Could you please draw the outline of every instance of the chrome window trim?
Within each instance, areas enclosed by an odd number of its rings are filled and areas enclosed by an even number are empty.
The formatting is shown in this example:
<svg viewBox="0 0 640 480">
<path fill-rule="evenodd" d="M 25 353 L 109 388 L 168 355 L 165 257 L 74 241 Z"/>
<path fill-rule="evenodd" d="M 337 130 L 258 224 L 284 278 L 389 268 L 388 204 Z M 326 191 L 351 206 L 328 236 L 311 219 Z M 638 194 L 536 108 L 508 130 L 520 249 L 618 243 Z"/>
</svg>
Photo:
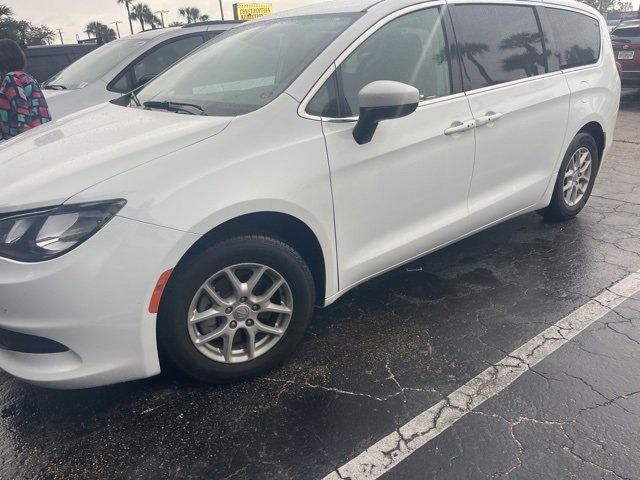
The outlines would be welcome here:
<svg viewBox="0 0 640 480">
<path fill-rule="evenodd" d="M 356 121 L 358 117 L 339 118 L 331 117 L 323 117 L 309 114 L 306 111 L 308 104 L 327 79 L 355 49 L 374 33 L 389 22 L 399 17 L 412 12 L 426 9 L 430 7 L 436 7 L 447 4 L 444 0 L 424 2 L 406 7 L 391 13 L 379 20 L 371 26 L 347 47 L 325 71 L 304 97 L 298 108 L 298 115 L 303 118 L 314 120 L 335 121 Z M 437 100 L 451 97 L 458 94 L 454 94 L 433 100 Z M 418 104 L 420 106 L 432 100 L 426 100 Z"/>
<path fill-rule="evenodd" d="M 443 5 L 467 5 L 487 4 L 525 6 L 566 10 L 587 16 L 597 21 L 600 26 L 600 56 L 596 63 L 556 71 L 471 90 L 467 90 L 453 94 L 428 100 L 424 100 L 417 104 L 419 108 L 427 105 L 461 97 L 465 95 L 469 96 L 500 88 L 513 86 L 542 79 L 583 70 L 602 67 L 604 60 L 604 36 L 602 24 L 599 18 L 588 11 L 568 6 L 549 3 L 549 4 L 534 0 L 484 0 L 480 2 L 475 2 L 467 0 L 441 0 L 436 2 L 425 2 L 409 6 L 394 12 L 379 20 L 349 45 L 326 70 L 304 97 L 298 108 L 298 115 L 303 118 L 312 120 L 330 122 L 352 122 L 358 120 L 358 116 L 341 118 L 312 115 L 306 112 L 308 104 L 329 77 L 336 71 L 339 66 L 354 50 L 370 36 L 389 22 L 405 14 L 431 7 L 437 7 Z"/>
<path fill-rule="evenodd" d="M 540 79 L 544 79 L 562 75 L 563 71 L 559 71 L 551 72 L 539 75 L 528 77 L 488 86 L 469 90 L 465 92 L 467 96 L 471 96 L 499 89 L 499 88 L 515 86 L 535 81 Z"/>
</svg>

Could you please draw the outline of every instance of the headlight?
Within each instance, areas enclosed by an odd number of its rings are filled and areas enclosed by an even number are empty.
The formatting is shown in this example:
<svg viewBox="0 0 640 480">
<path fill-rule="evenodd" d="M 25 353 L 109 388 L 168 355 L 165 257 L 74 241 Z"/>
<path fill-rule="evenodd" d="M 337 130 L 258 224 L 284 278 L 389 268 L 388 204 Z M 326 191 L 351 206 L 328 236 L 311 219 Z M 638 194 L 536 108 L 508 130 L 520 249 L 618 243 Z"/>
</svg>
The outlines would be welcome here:
<svg viewBox="0 0 640 480">
<path fill-rule="evenodd" d="M 0 257 L 26 262 L 38 262 L 48 260 L 64 254 L 81 244 L 103 227 L 127 202 L 122 199 L 107 201 L 68 205 L 45 209 L 35 210 L 0 216 Z"/>
</svg>

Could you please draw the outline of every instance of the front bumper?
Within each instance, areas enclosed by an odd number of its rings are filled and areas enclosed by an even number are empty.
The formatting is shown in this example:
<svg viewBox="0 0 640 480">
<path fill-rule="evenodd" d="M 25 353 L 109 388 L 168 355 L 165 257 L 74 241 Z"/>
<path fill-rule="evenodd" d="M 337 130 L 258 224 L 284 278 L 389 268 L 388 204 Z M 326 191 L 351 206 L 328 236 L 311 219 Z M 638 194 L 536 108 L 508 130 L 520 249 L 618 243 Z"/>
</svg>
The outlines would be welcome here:
<svg viewBox="0 0 640 480">
<path fill-rule="evenodd" d="M 55 353 L 30 353 L 0 348 L 0 368 L 17 377 L 33 384 L 56 388 L 84 388 L 149 377 L 160 372 L 156 342 L 155 315 L 148 312 L 149 301 L 157 280 L 163 271 L 172 267 L 199 236 L 119 217 L 115 217 L 99 232 L 80 246 L 63 256 L 46 262 L 30 264 L 0 258 L 0 328 L 20 334 L 43 337 L 65 346 L 68 350 Z"/>
</svg>

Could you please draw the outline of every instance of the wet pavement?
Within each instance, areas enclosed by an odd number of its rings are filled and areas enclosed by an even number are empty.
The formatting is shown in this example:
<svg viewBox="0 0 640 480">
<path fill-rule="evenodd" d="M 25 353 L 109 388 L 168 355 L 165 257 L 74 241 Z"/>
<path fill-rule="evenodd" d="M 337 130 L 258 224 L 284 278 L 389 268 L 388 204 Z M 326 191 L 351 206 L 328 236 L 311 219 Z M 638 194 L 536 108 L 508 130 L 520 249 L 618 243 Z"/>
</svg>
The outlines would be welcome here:
<svg viewBox="0 0 640 480">
<path fill-rule="evenodd" d="M 189 383 L 166 375 L 143 381 L 83 391 L 51 391 L 27 385 L 0 372 L 0 479 L 98 478 L 253 479 L 321 479 L 441 400 L 480 373 L 617 282 L 640 269 L 640 92 L 625 95 L 614 142 L 587 207 L 574 222 L 550 224 L 534 213 L 515 219 L 362 285 L 325 310 L 318 311 L 309 333 L 292 359 L 264 378 L 229 386 L 210 387 Z M 389 479 L 564 478 L 591 479 L 640 478 L 640 298 L 625 301 L 411 455 L 381 478 Z"/>
</svg>

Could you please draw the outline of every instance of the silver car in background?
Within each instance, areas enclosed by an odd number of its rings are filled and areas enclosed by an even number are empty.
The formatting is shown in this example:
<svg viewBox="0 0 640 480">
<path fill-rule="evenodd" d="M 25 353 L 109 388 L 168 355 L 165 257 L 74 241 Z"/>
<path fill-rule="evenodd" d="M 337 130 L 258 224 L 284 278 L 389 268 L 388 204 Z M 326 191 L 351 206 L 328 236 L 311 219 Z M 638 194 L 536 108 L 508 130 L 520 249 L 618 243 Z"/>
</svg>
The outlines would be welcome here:
<svg viewBox="0 0 640 480">
<path fill-rule="evenodd" d="M 190 24 L 180 27 L 174 27 L 150 30 L 116 40 L 105 45 L 86 55 L 45 82 L 43 86 L 52 117 L 56 119 L 86 108 L 117 98 L 144 84 L 171 65 L 210 39 L 239 24 L 235 21 L 210 21 Z"/>
</svg>

